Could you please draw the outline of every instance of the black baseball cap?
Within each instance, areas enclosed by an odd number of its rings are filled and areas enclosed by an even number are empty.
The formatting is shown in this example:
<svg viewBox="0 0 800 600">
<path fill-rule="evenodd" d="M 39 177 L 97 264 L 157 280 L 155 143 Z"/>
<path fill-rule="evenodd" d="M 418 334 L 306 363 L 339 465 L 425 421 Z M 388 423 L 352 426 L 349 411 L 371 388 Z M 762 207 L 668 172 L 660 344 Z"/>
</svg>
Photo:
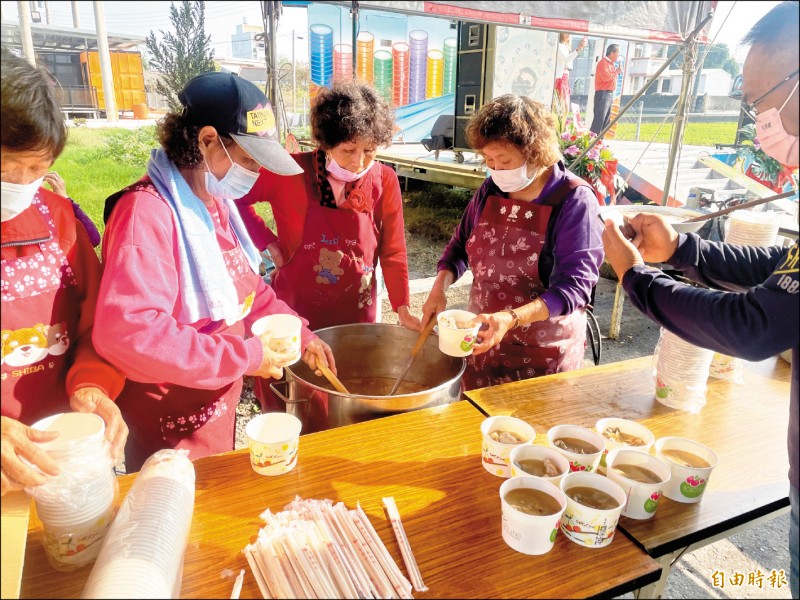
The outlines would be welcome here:
<svg viewBox="0 0 800 600">
<path fill-rule="evenodd" d="M 252 158 L 266 169 L 280 175 L 294 175 L 302 173 L 302 169 L 280 143 L 274 113 L 264 93 L 254 84 L 232 73 L 218 72 L 206 72 L 190 80 L 177 96 L 184 107 L 184 116 L 189 123 L 199 126 L 213 126 L 219 134 L 230 136 Z"/>
</svg>

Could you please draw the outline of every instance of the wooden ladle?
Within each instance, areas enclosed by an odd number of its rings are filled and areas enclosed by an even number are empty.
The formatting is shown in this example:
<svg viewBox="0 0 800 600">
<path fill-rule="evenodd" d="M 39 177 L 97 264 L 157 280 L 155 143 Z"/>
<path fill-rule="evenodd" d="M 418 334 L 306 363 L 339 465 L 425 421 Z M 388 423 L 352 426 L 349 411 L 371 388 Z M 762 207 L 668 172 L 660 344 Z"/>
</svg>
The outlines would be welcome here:
<svg viewBox="0 0 800 600">
<path fill-rule="evenodd" d="M 347 389 L 333 372 L 326 366 L 321 363 L 318 363 L 317 366 L 328 380 L 334 387 L 339 392 L 344 394 L 351 395 Z"/>
</svg>

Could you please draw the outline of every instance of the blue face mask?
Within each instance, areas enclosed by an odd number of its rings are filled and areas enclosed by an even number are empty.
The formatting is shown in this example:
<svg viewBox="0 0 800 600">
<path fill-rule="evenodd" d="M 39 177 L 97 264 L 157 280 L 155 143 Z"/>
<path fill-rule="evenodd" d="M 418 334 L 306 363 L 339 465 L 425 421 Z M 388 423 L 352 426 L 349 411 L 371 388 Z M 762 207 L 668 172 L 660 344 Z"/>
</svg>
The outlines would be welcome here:
<svg viewBox="0 0 800 600">
<path fill-rule="evenodd" d="M 222 180 L 217 179 L 211 171 L 204 157 L 204 163 L 206 164 L 205 181 L 207 192 L 212 196 L 226 200 L 236 200 L 248 194 L 258 179 L 259 174 L 251 171 L 234 162 L 231 158 L 226 149 L 224 144 L 222 144 L 223 149 L 232 164 Z"/>
</svg>

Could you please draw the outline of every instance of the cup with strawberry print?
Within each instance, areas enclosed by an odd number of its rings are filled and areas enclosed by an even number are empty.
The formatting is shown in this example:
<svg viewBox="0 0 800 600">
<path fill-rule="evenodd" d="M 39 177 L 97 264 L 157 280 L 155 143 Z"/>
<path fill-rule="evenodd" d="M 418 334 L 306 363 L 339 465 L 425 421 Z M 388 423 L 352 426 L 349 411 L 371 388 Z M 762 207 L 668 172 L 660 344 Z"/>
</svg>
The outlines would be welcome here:
<svg viewBox="0 0 800 600">
<path fill-rule="evenodd" d="M 485 419 L 481 424 L 482 444 L 482 465 L 488 472 L 500 477 L 507 478 L 511 477 L 510 454 L 513 449 L 522 444 L 531 444 L 536 436 L 534 428 L 523 420 L 510 416 L 493 416 Z"/>
<path fill-rule="evenodd" d="M 622 515 L 634 519 L 645 520 L 653 517 L 663 494 L 663 490 L 671 478 L 670 468 L 665 462 L 657 457 L 633 449 L 623 448 L 612 450 L 608 455 L 607 477 L 617 483 L 626 493 L 627 501 L 622 511 Z"/>
<path fill-rule="evenodd" d="M 477 341 L 477 334 L 481 326 L 480 322 L 473 325 L 472 321 L 477 315 L 469 311 L 456 309 L 442 311 L 437 317 L 438 325 L 439 347 L 440 351 L 450 356 L 461 357 L 471 355 L 473 346 Z"/>
<path fill-rule="evenodd" d="M 584 471 L 589 472 L 596 472 L 605 448 L 604 438 L 597 433 L 587 428 L 574 425 L 559 425 L 548 429 L 547 436 L 549 444 L 563 455 L 569 462 L 569 468 L 570 472 Z"/>
<path fill-rule="evenodd" d="M 547 553 L 553 548 L 561 519 L 566 506 L 566 497 L 563 492 L 557 485 L 538 477 L 519 476 L 510 478 L 502 483 L 499 490 L 502 513 L 502 537 L 511 548 L 521 553 L 529 555 L 539 555 Z"/>
<path fill-rule="evenodd" d="M 684 503 L 695 503 L 700 501 L 706 488 L 712 472 L 718 462 L 718 458 L 715 452 L 706 446 L 696 441 L 678 437 L 664 437 L 658 439 L 655 444 L 656 455 L 663 460 L 670 468 L 671 478 L 664 488 L 664 495 L 672 500 Z"/>
</svg>

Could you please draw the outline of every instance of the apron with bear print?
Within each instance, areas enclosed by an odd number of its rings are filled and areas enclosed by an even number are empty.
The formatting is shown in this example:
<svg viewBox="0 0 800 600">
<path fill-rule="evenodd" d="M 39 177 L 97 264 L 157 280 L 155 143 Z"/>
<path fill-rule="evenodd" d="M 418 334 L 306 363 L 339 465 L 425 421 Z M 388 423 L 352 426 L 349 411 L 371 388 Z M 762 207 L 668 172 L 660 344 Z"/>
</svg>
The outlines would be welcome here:
<svg viewBox="0 0 800 600">
<path fill-rule="evenodd" d="M 474 278 L 470 294 L 468 310 L 477 313 L 490 313 L 519 307 L 537 299 L 545 290 L 539 274 L 539 257 L 543 247 L 552 206 L 512 200 L 497 196 L 489 196 L 479 220 L 466 245 L 466 249 Z M 467 356 L 467 367 L 463 379 L 464 388 L 468 390 L 579 368 L 583 362 L 586 330 L 586 309 L 580 308 L 569 314 L 522 326 L 508 332 L 500 343 L 484 354 Z"/>
<path fill-rule="evenodd" d="M 48 207 L 37 192 L 32 204 L 40 213 L 50 233 L 49 240 L 38 240 L 39 252 L 26 256 L 5 260 L 0 263 L 0 296 L 3 304 L 2 317 L 2 414 L 30 425 L 46 416 L 70 410 L 65 382 L 74 349 L 73 345 L 79 321 L 80 294 L 72 268 L 58 242 L 58 233 Z"/>
<path fill-rule="evenodd" d="M 193 459 L 232 450 L 234 446 L 236 408 L 240 399 L 243 382 L 240 378 L 221 388 L 214 390 L 191 388 L 168 383 L 158 384 L 142 383 L 128 380 L 117 401 L 130 431 L 125 450 L 127 472 L 139 470 L 144 461 L 155 451 L 165 448 L 182 448 L 190 451 L 189 458 Z M 245 336 L 244 318 L 249 314 L 260 278 L 251 268 L 247 258 L 236 240 L 223 240 L 218 233 L 218 241 L 233 248 L 222 251 L 226 267 L 236 289 L 241 312 L 236 320 L 199 322 L 192 325 L 204 334 L 223 334 Z M 212 215 L 216 222 L 219 217 Z"/>
</svg>

